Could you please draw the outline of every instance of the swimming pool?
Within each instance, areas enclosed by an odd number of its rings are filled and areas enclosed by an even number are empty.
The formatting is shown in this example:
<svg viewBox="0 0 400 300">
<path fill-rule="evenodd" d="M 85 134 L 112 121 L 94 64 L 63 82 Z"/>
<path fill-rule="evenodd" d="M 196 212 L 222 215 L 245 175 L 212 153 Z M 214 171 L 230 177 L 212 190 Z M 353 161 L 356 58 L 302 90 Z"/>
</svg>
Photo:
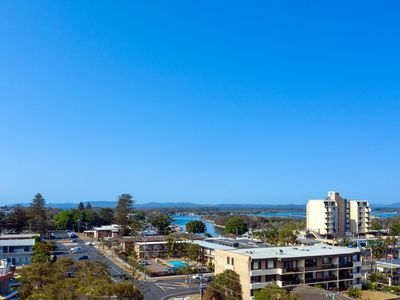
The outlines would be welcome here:
<svg viewBox="0 0 400 300">
<path fill-rule="evenodd" d="M 169 261 L 168 264 L 169 264 L 173 267 L 172 268 L 176 269 L 188 266 L 188 264 L 182 261 Z"/>
</svg>

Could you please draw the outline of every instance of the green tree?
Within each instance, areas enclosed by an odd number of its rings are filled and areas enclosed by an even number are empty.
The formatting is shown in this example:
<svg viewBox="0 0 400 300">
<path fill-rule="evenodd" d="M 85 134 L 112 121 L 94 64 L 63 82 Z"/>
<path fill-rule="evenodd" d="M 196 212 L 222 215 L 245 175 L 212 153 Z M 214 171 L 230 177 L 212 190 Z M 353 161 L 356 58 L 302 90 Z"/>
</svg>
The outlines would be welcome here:
<svg viewBox="0 0 400 300">
<path fill-rule="evenodd" d="M 191 221 L 186 224 L 186 230 L 187 232 L 196 234 L 200 233 L 204 233 L 206 230 L 206 226 L 203 222 L 198 220 L 193 220 L 195 221 Z"/>
<path fill-rule="evenodd" d="M 15 206 L 11 214 L 10 214 L 6 217 L 4 217 L 4 225 L 3 225 L 6 229 L 15 231 L 16 233 L 20 233 L 28 227 L 26 210 L 24 207 L 20 206 Z"/>
<path fill-rule="evenodd" d="M 85 261 L 78 261 L 62 258 L 51 264 L 46 262 L 42 263 L 38 262 L 24 268 L 20 270 L 20 280 L 19 295 L 22 300 L 35 299 L 63 299 L 67 300 L 80 299 L 89 299 L 93 300 L 108 299 L 112 296 L 117 299 L 123 299 L 142 300 L 143 298 L 138 289 L 129 282 L 113 283 L 105 265 L 99 262 Z"/>
<path fill-rule="evenodd" d="M 71 210 L 65 210 L 58 212 L 53 218 L 54 224 L 56 228 L 62 230 L 71 229 L 73 224 L 74 224 L 74 212 Z"/>
<path fill-rule="evenodd" d="M 396 222 L 392 224 L 391 229 L 391 235 L 395 235 L 396 236 L 400 235 L 400 222 Z"/>
<path fill-rule="evenodd" d="M 256 290 L 254 294 L 254 299 L 257 300 L 294 300 L 301 299 L 296 295 L 292 295 L 287 291 L 286 290 L 281 288 L 276 284 L 272 284 L 260 290 Z"/>
<path fill-rule="evenodd" d="M 238 216 L 234 216 L 229 218 L 225 225 L 224 232 L 226 234 L 232 234 L 241 235 L 247 232 L 248 231 L 248 227 L 243 218 L 242 218 Z"/>
<path fill-rule="evenodd" d="M 84 206 L 83 202 L 80 202 L 78 206 L 78 210 L 82 210 L 80 211 L 85 210 L 85 206 Z"/>
<path fill-rule="evenodd" d="M 205 300 L 242 300 L 242 289 L 239 276 L 237 273 L 231 270 L 225 270 L 224 272 L 220 273 L 215 276 L 213 281 L 210 283 L 205 292 Z"/>
<path fill-rule="evenodd" d="M 382 230 L 383 228 L 382 224 L 378 221 L 377 220 L 373 220 L 371 223 L 371 228 L 369 229 L 376 230 Z"/>
<path fill-rule="evenodd" d="M 85 209 L 87 210 L 91 210 L 92 208 L 92 206 L 90 202 L 87 202 Z"/>
<path fill-rule="evenodd" d="M 177 237 L 174 235 L 168 235 L 167 240 L 167 245 L 166 243 L 167 250 L 167 254 L 168 258 L 174 257 L 176 254 L 178 244 L 177 241 Z"/>
<path fill-rule="evenodd" d="M 132 213 L 134 201 L 133 197 L 129 194 L 123 194 L 119 196 L 117 205 L 115 211 L 115 223 L 121 226 L 121 234 L 124 235 L 127 233 L 127 228 L 129 224 L 129 214 Z"/>
<path fill-rule="evenodd" d="M 50 261 L 50 257 L 51 251 L 55 251 L 55 246 L 53 243 L 41 242 L 36 242 L 33 248 L 32 257 L 32 263 L 46 263 Z"/>
<path fill-rule="evenodd" d="M 169 230 L 169 227 L 172 221 L 171 217 L 169 215 L 157 213 L 154 213 L 150 215 L 148 219 L 149 223 L 157 228 L 158 233 L 163 234 L 168 234 Z"/>
<path fill-rule="evenodd" d="M 255 237 L 261 240 L 265 243 L 272 246 L 278 246 L 280 242 L 279 236 L 279 232 L 276 228 L 269 230 L 264 230 L 258 231 L 254 233 Z"/>
<path fill-rule="evenodd" d="M 111 208 L 101 208 L 99 212 L 100 223 L 102 223 L 99 225 L 109 225 L 113 223 L 114 219 L 114 210 Z"/>
<path fill-rule="evenodd" d="M 28 221 L 30 228 L 33 232 L 38 232 L 42 233 L 46 232 L 48 224 L 47 219 L 47 210 L 45 206 L 45 200 L 41 194 L 37 193 L 34 197 L 28 211 L 28 216 L 29 220 Z"/>
<path fill-rule="evenodd" d="M 132 277 L 134 281 L 140 278 L 141 272 L 143 272 L 145 266 L 143 266 L 140 264 L 138 255 L 135 250 L 136 249 L 131 249 L 130 252 L 130 254 L 127 259 L 130 266 L 131 272 Z"/>
</svg>

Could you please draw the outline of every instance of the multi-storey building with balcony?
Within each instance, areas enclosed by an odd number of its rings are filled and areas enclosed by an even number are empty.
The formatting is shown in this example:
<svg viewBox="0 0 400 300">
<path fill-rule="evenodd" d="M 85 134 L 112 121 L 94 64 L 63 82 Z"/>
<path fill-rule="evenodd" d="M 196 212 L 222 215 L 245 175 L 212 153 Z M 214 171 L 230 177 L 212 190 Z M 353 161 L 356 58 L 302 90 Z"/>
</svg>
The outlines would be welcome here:
<svg viewBox="0 0 400 300">
<path fill-rule="evenodd" d="M 367 200 L 349 200 L 342 198 L 338 192 L 330 191 L 326 199 L 314 200 L 309 200 L 307 204 L 307 212 L 306 221 L 308 230 L 322 235 L 341 236 L 348 234 L 364 234 L 369 231 L 370 217 L 371 210 Z"/>
<path fill-rule="evenodd" d="M 361 289 L 361 271 L 360 250 L 356 248 L 336 247 L 322 244 L 313 246 L 283 247 L 225 250 L 216 250 L 215 255 L 215 274 L 220 273 L 229 268 L 239 274 L 242 287 L 243 299 L 248 299 L 252 300 L 255 290 L 264 288 L 270 284 L 275 283 L 283 288 L 292 289 L 300 284 L 313 285 L 321 285 L 325 288 L 340 289 L 344 290 L 350 288 Z"/>
<path fill-rule="evenodd" d="M 31 259 L 32 255 L 33 247 L 35 243 L 35 239 L 31 238 L 32 239 L 5 239 L 1 238 L 0 241 L 0 259 L 6 259 L 10 264 L 18 266 L 26 265 L 31 263 Z"/>
</svg>

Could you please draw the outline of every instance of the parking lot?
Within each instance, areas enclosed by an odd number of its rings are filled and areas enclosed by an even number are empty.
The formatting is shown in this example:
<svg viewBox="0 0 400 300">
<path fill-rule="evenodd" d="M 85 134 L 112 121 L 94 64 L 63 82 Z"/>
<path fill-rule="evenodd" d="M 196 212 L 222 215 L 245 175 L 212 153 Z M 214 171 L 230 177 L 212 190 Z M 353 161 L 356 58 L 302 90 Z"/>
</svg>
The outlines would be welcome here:
<svg viewBox="0 0 400 300">
<path fill-rule="evenodd" d="M 108 268 L 111 277 L 114 282 L 118 282 L 130 278 L 129 274 L 112 261 L 99 252 L 95 247 L 85 244 L 85 241 L 78 239 L 77 238 L 75 243 L 68 239 L 60 239 L 55 241 L 57 245 L 57 258 L 68 257 L 78 259 L 80 256 L 87 255 L 90 260 L 103 262 Z M 155 300 L 166 299 L 170 296 L 175 295 L 182 295 L 198 293 L 200 292 L 199 287 L 199 281 L 193 280 L 187 284 L 184 278 L 164 278 L 166 279 L 139 281 L 137 284 L 140 289 L 145 296 L 145 300 Z M 71 248 L 77 247 L 79 246 L 82 250 L 77 253 L 71 253 Z"/>
</svg>

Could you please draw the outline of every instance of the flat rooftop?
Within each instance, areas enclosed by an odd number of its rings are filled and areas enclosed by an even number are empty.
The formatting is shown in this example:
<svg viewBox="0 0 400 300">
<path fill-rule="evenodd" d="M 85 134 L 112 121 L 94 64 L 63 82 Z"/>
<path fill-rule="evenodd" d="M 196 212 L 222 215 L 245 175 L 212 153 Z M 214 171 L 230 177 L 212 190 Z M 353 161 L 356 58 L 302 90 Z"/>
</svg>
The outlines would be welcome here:
<svg viewBox="0 0 400 300">
<path fill-rule="evenodd" d="M 200 246 L 201 247 L 209 249 L 213 249 L 228 250 L 232 250 L 236 249 L 236 248 L 219 244 L 209 242 L 205 241 L 201 241 L 197 240 L 198 241 L 192 241 L 193 244 L 196 244 Z"/>
<path fill-rule="evenodd" d="M 35 239 L 9 239 L 7 240 L 0 240 L 0 247 L 5 246 L 33 246 L 35 243 Z"/>
<path fill-rule="evenodd" d="M 400 259 L 393 259 L 389 260 L 380 260 L 375 262 L 376 265 L 383 266 L 389 268 L 400 268 Z"/>
<path fill-rule="evenodd" d="M 304 246 L 277 247 L 245 249 L 225 250 L 229 252 L 250 257 L 253 259 L 276 258 L 302 257 L 319 256 L 355 254 L 360 252 L 359 248 L 354 248 L 340 247 L 321 244 L 322 245 Z"/>
<path fill-rule="evenodd" d="M 0 240 L 17 239 L 26 239 L 38 237 L 41 235 L 39 234 L 2 234 L 4 235 L 0 235 Z"/>
</svg>

